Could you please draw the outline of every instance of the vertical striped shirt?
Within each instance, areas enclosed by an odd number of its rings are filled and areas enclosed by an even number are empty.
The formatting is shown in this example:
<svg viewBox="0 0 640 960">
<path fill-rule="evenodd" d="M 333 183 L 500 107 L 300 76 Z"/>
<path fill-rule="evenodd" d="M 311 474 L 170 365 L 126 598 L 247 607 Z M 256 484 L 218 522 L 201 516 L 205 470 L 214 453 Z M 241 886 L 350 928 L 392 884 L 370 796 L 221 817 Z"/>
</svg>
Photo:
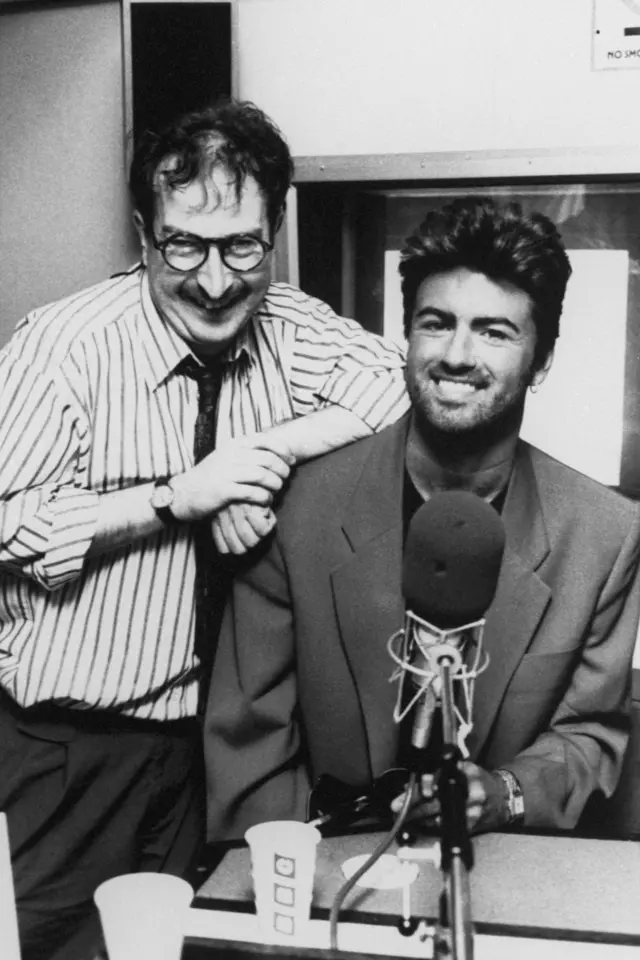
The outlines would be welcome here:
<svg viewBox="0 0 640 960">
<path fill-rule="evenodd" d="M 129 715 L 163 720 L 190 716 L 196 712 L 198 662 L 193 650 L 195 561 L 190 525 L 179 525 L 100 556 L 86 557 L 97 523 L 100 495 L 182 472 L 192 466 L 194 430 L 198 406 L 197 383 L 176 369 L 190 353 L 186 343 L 160 318 L 152 303 L 145 270 L 137 269 L 28 314 L 0 357 L 0 685 L 24 706 L 48 700 L 80 708 L 112 709 Z M 396 420 L 407 408 L 401 351 L 292 286 L 274 282 L 258 311 L 227 352 L 219 410 L 218 441 L 267 428 L 275 423 L 333 403 L 349 408 L 376 430 Z"/>
</svg>

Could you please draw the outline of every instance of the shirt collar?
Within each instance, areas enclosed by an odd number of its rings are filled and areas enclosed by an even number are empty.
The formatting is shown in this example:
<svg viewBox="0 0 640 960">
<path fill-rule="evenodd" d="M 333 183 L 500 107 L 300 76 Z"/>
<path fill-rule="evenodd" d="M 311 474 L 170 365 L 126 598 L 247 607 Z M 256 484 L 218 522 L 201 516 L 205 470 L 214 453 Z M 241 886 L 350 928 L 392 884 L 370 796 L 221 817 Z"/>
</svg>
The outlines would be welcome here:
<svg viewBox="0 0 640 960">
<path fill-rule="evenodd" d="M 255 315 L 253 315 L 245 326 L 238 334 L 235 339 L 229 346 L 224 355 L 224 359 L 230 362 L 235 362 L 242 361 L 252 366 L 257 360 L 257 345 L 254 327 L 255 319 Z"/>
<path fill-rule="evenodd" d="M 236 337 L 222 357 L 225 361 L 233 363 L 242 362 L 248 367 L 259 364 L 259 356 L 258 337 L 256 331 L 260 324 L 265 323 L 269 324 L 274 321 L 268 301 L 268 292 L 259 307 Z"/>
<path fill-rule="evenodd" d="M 147 271 L 142 267 L 140 282 L 140 299 L 142 308 L 139 314 L 138 332 L 148 360 L 151 386 L 155 390 L 187 359 L 199 361 L 185 342 L 161 316 L 154 305 L 150 290 Z M 251 365 L 257 359 L 257 348 L 252 319 L 219 358 L 224 363 L 235 363 L 243 360 Z"/>
</svg>

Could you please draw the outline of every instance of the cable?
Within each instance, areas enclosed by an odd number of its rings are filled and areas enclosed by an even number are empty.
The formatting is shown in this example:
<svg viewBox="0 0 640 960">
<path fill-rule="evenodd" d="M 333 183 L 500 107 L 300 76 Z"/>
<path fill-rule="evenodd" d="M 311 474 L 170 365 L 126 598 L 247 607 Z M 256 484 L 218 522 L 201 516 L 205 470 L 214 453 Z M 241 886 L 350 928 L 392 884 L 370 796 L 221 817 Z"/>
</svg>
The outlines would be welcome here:
<svg viewBox="0 0 640 960">
<path fill-rule="evenodd" d="M 337 928 L 340 910 L 346 897 L 358 881 L 385 852 L 391 845 L 402 827 L 410 809 L 417 780 L 417 774 L 413 771 L 409 777 L 402 807 L 389 831 L 382 839 L 361 867 L 356 870 L 346 881 L 339 890 L 334 899 L 330 912 L 329 922 L 330 926 L 330 946 L 331 950 L 337 950 Z"/>
</svg>

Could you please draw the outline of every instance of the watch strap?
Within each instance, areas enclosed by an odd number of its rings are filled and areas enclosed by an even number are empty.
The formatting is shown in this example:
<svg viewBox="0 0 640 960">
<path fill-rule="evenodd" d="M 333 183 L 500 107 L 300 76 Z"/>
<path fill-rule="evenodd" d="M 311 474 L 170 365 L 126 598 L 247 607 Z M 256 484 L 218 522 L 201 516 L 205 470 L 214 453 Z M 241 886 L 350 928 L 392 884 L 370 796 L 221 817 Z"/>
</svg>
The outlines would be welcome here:
<svg viewBox="0 0 640 960">
<path fill-rule="evenodd" d="M 508 826 L 518 826 L 523 824 L 524 820 L 524 798 L 521 786 L 515 775 L 509 770 L 500 768 L 493 771 L 502 781 L 506 789 L 506 795 L 507 809 L 509 817 Z"/>
<path fill-rule="evenodd" d="M 156 480 L 154 484 L 154 491 L 151 498 L 151 504 L 159 519 L 165 524 L 177 523 L 176 519 L 171 510 L 171 504 L 174 492 L 169 477 L 164 477 Z M 157 505 L 154 501 L 155 492 L 160 488 L 167 488 L 171 492 L 171 496 L 169 502 L 163 505 Z"/>
</svg>

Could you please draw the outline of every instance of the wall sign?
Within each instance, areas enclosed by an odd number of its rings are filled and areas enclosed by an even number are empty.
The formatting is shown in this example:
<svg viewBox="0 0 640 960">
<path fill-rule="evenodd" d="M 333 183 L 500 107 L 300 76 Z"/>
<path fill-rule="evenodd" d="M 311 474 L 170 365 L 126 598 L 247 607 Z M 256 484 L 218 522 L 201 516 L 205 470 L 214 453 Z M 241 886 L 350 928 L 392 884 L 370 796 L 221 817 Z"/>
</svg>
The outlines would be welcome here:
<svg viewBox="0 0 640 960">
<path fill-rule="evenodd" d="M 593 33 L 593 66 L 594 70 L 611 69 L 631 69 L 640 67 L 640 0 L 594 0 Z"/>
</svg>

